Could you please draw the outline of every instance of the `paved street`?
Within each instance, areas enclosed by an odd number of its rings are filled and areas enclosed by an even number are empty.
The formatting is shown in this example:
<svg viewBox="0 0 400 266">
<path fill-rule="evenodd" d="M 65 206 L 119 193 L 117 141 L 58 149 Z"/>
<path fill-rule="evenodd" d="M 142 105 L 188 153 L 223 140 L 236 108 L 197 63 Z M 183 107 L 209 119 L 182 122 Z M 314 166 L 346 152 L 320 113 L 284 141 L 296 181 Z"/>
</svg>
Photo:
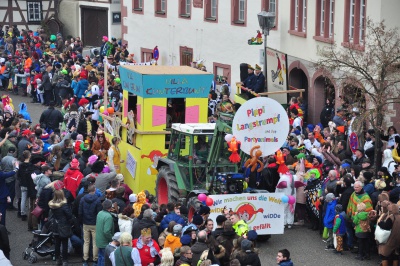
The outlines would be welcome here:
<svg viewBox="0 0 400 266">
<path fill-rule="evenodd" d="M 302 265 L 313 266 L 326 265 L 324 266 L 343 265 L 377 265 L 378 259 L 377 255 L 373 255 L 371 261 L 365 261 L 361 262 L 354 259 L 355 255 L 345 251 L 343 257 L 324 250 L 325 246 L 317 232 L 309 230 L 305 228 L 294 228 L 286 231 L 284 235 L 273 236 L 269 241 L 259 245 L 260 251 L 260 257 L 263 265 L 276 265 L 275 259 L 277 251 L 280 249 L 286 248 L 291 252 L 293 261 L 296 266 Z M 30 264 L 22 259 L 22 253 L 32 239 L 32 234 L 27 231 L 27 223 L 17 218 L 16 212 L 8 212 L 7 217 L 6 226 L 11 233 L 10 237 L 11 247 L 11 264 L 21 266 Z M 28 104 L 28 109 L 35 125 L 38 121 L 41 113 L 44 109 L 43 105 Z M 30 103 L 30 98 L 18 96 L 12 96 L 14 105 L 17 109 L 20 102 Z M 40 258 L 35 265 L 53 265 L 55 264 L 50 257 Z M 70 259 L 70 265 L 81 265 L 81 258 L 73 255 Z"/>
</svg>

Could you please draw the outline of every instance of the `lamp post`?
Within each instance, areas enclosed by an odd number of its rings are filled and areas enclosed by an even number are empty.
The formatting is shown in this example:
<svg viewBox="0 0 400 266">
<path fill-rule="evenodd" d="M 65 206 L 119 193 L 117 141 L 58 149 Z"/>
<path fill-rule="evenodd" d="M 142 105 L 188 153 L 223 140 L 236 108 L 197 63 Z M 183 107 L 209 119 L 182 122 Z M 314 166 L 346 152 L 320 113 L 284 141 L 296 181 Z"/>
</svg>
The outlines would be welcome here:
<svg viewBox="0 0 400 266">
<path fill-rule="evenodd" d="M 264 65 L 263 72 L 265 79 L 266 81 L 267 79 L 267 37 L 269 34 L 270 29 L 274 28 L 275 26 L 275 21 L 276 15 L 275 17 L 275 12 L 267 12 L 264 10 L 257 14 L 259 25 L 263 32 L 264 38 Z M 268 92 L 268 87 L 267 90 Z"/>
</svg>

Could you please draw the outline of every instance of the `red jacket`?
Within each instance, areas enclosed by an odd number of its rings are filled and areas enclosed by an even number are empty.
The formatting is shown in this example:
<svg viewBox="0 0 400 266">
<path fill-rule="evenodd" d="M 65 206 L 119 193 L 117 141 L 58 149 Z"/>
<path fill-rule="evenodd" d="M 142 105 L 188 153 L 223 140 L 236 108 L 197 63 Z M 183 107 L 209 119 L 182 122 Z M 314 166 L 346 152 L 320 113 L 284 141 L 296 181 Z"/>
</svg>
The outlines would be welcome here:
<svg viewBox="0 0 400 266">
<path fill-rule="evenodd" d="M 83 175 L 78 169 L 73 169 L 69 168 L 65 174 L 64 179 L 64 184 L 66 189 L 70 191 L 74 198 L 76 198 L 76 192 L 84 176 Z"/>
</svg>

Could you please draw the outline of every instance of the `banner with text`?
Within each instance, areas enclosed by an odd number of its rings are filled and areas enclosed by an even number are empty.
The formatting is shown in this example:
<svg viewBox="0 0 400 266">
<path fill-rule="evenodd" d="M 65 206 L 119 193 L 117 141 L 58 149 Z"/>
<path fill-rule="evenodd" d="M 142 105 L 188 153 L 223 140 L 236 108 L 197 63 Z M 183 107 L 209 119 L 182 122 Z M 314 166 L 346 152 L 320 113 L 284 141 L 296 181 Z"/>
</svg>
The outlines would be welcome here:
<svg viewBox="0 0 400 266">
<path fill-rule="evenodd" d="M 285 203 L 281 202 L 282 193 L 259 193 L 249 194 L 212 195 L 208 196 L 214 200 L 213 206 L 210 205 L 211 213 L 209 218 L 215 220 L 218 215 L 222 214 L 224 207 L 239 214 L 240 218 L 248 224 L 250 230 L 255 230 L 259 235 L 274 234 L 284 234 L 284 209 Z"/>
</svg>

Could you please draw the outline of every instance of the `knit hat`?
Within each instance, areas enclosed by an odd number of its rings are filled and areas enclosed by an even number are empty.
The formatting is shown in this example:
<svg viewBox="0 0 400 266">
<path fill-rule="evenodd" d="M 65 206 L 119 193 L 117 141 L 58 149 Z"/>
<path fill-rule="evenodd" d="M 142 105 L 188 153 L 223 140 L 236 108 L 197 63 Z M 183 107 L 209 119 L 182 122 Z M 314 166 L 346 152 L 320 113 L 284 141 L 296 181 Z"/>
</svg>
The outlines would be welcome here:
<svg viewBox="0 0 400 266">
<path fill-rule="evenodd" d="M 201 206 L 198 214 L 201 215 L 211 214 L 210 213 L 210 208 L 207 206 Z"/>
<path fill-rule="evenodd" d="M 173 232 L 174 236 L 180 235 L 182 231 L 182 225 L 178 224 L 176 224 L 173 228 Z"/>
<path fill-rule="evenodd" d="M 335 199 L 335 195 L 332 193 L 328 193 L 325 198 L 326 202 L 331 202 Z"/>
<path fill-rule="evenodd" d="M 84 104 L 89 104 L 89 101 L 87 99 L 83 98 L 79 100 L 78 105 L 81 106 L 86 105 Z"/>
<path fill-rule="evenodd" d="M 112 238 L 112 240 L 116 241 L 120 241 L 119 240 L 121 233 L 122 232 L 116 232 Z"/>
<path fill-rule="evenodd" d="M 137 199 L 136 194 L 130 194 L 129 197 L 129 202 L 131 203 L 135 203 Z"/>
<path fill-rule="evenodd" d="M 55 180 L 54 186 L 53 184 L 55 190 L 62 190 L 64 187 L 64 183 L 62 181 L 58 180 L 56 182 Z"/>
<path fill-rule="evenodd" d="M 337 204 L 335 207 L 335 212 L 337 213 L 341 213 L 343 210 L 343 206 L 341 204 Z"/>
<path fill-rule="evenodd" d="M 125 181 L 124 180 L 124 176 L 121 174 L 117 174 L 115 178 L 116 179 L 121 182 Z"/>
<path fill-rule="evenodd" d="M 41 138 L 40 136 L 41 140 L 43 140 L 44 141 L 49 139 L 49 134 L 44 130 L 42 133 Z"/>
<path fill-rule="evenodd" d="M 308 128 L 311 133 L 314 129 L 315 128 L 313 124 L 308 124 L 307 127 Z"/>
<path fill-rule="evenodd" d="M 83 135 L 82 134 L 78 134 L 76 138 L 76 140 L 83 141 Z"/>
<path fill-rule="evenodd" d="M 79 169 L 79 161 L 75 158 L 71 161 L 70 166 L 70 168 L 77 169 Z"/>
<path fill-rule="evenodd" d="M 180 241 L 183 246 L 184 245 L 189 245 L 191 241 L 191 236 L 190 234 L 186 234 L 184 235 L 180 238 Z"/>
<path fill-rule="evenodd" d="M 256 231 L 255 230 L 252 230 L 248 231 L 247 235 L 247 239 L 251 241 L 255 241 L 256 240 L 258 235 Z"/>
<path fill-rule="evenodd" d="M 112 201 L 108 199 L 107 199 L 102 203 L 103 209 L 103 210 L 107 210 L 111 208 L 112 206 Z"/>
<path fill-rule="evenodd" d="M 241 247 L 242 251 L 246 251 L 244 252 L 250 251 L 252 247 L 252 243 L 251 241 L 247 239 L 243 239 L 241 243 Z"/>
<path fill-rule="evenodd" d="M 203 222 L 203 218 L 199 215 L 195 215 L 194 217 L 193 215 L 192 223 L 196 225 L 202 225 L 204 221 Z"/>
<path fill-rule="evenodd" d="M 98 160 L 98 156 L 96 155 L 91 155 L 88 159 L 88 163 L 92 165 Z"/>
<path fill-rule="evenodd" d="M 320 165 L 322 162 L 322 158 L 319 156 L 315 156 L 315 157 L 319 163 Z"/>
</svg>

